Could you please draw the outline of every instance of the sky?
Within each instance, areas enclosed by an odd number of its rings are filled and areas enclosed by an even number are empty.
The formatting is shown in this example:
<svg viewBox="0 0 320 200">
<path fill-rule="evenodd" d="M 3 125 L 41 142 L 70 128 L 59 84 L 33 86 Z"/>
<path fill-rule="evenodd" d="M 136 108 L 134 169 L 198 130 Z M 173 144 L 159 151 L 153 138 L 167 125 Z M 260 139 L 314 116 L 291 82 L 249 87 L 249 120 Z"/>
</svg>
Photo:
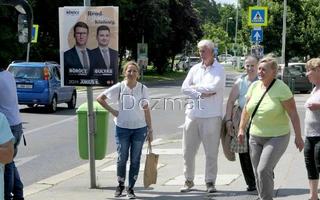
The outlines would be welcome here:
<svg viewBox="0 0 320 200">
<path fill-rule="evenodd" d="M 215 0 L 216 3 L 222 3 L 235 4 L 237 3 L 237 0 Z"/>
</svg>

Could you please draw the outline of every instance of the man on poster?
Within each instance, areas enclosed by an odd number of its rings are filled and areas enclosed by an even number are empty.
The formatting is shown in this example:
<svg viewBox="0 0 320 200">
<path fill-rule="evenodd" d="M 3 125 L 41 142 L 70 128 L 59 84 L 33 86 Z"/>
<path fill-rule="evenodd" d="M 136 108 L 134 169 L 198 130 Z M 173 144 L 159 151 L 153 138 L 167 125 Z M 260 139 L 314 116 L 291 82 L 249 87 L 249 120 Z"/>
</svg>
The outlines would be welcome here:
<svg viewBox="0 0 320 200">
<path fill-rule="evenodd" d="M 117 70 L 118 66 L 118 51 L 112 49 L 107 45 L 109 45 L 110 37 L 110 29 L 107 25 L 102 25 L 97 28 L 96 39 L 97 40 L 99 45 L 96 49 L 92 49 L 92 55 L 93 53 L 95 63 L 94 76 L 101 76 L 110 75 L 114 74 Z"/>
<path fill-rule="evenodd" d="M 74 47 L 64 52 L 64 74 L 67 80 L 74 78 L 74 76 L 81 76 L 81 78 L 90 78 L 92 75 L 91 69 L 94 65 L 92 61 L 93 61 L 91 51 L 90 49 L 86 48 L 86 46 L 88 38 L 89 28 L 86 23 L 82 22 L 77 22 L 74 27 L 74 34 L 73 34 L 76 43 Z"/>
</svg>

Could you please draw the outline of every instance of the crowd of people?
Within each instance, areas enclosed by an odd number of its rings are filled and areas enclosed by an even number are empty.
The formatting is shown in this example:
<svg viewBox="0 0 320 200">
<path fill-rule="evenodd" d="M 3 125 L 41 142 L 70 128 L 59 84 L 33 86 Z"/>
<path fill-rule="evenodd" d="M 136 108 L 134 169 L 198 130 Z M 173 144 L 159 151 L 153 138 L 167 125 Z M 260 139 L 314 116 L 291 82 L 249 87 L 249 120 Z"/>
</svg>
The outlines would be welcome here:
<svg viewBox="0 0 320 200">
<path fill-rule="evenodd" d="M 225 123 L 222 123 L 223 113 L 223 99 L 226 81 L 226 73 L 224 68 L 214 57 L 214 43 L 209 40 L 203 40 L 198 43 L 199 53 L 202 61 L 191 68 L 182 84 L 181 92 L 194 100 L 192 106 L 187 106 L 183 132 L 182 144 L 185 182 L 180 192 L 189 192 L 194 185 L 197 152 L 202 142 L 205 154 L 205 176 L 204 180 L 209 194 L 217 191 L 215 184 L 218 172 L 218 154 L 220 142 L 220 132 L 222 124 L 226 125 L 225 129 L 232 137 L 230 148 L 231 152 L 239 153 L 241 167 L 247 187 L 247 191 L 257 191 L 260 200 L 272 200 L 274 187 L 274 169 L 286 150 L 290 139 L 290 120 L 292 124 L 295 137 L 294 142 L 300 153 L 304 149 L 305 164 L 308 174 L 310 193 L 309 200 L 317 200 L 320 164 L 320 59 L 316 58 L 308 61 L 306 65 L 306 75 L 310 81 L 315 86 L 305 104 L 306 113 L 305 118 L 304 140 L 300 125 L 300 120 L 293 95 L 288 86 L 276 77 L 278 64 L 274 58 L 268 57 L 260 59 L 253 55 L 247 57 L 245 61 L 246 74 L 237 79 L 231 90 L 226 106 Z M 131 61 L 124 66 L 123 73 L 125 79 L 102 92 L 96 100 L 115 117 L 115 135 L 118 156 L 117 161 L 117 185 L 114 197 L 121 197 L 125 188 L 127 163 L 130 158 L 127 192 L 127 196 L 131 199 L 135 199 L 134 187 L 138 177 L 142 150 L 144 142 L 153 140 L 153 130 L 150 109 L 148 103 L 148 88 L 143 84 L 137 81 L 140 73 L 139 65 L 135 62 Z M 23 200 L 23 186 L 13 159 L 17 153 L 17 148 L 23 134 L 19 112 L 15 82 L 9 71 L 0 70 L 0 83 L 3 87 L 0 92 L 0 199 L 11 200 Z M 107 99 L 119 103 L 118 108 L 113 108 L 107 103 Z M 3 173 L 1 165 L 5 164 L 5 172 Z M 97 38 L 100 34 L 98 29 Z M 236 115 L 234 111 L 241 114 Z M 75 34 L 79 33 L 75 29 Z"/>
</svg>

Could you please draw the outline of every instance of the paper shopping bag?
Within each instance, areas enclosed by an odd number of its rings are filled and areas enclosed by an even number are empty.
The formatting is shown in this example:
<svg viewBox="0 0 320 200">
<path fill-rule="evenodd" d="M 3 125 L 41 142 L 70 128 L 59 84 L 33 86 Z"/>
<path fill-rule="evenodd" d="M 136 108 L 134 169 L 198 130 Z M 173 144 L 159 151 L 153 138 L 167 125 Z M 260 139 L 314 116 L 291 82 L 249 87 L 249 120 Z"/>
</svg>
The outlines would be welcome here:
<svg viewBox="0 0 320 200">
<path fill-rule="evenodd" d="M 146 188 L 150 186 L 152 184 L 156 184 L 157 178 L 157 167 L 159 155 L 157 154 L 152 153 L 152 149 L 151 144 L 152 143 L 148 142 L 148 146 L 146 158 L 145 164 L 144 175 L 144 187 Z"/>
</svg>

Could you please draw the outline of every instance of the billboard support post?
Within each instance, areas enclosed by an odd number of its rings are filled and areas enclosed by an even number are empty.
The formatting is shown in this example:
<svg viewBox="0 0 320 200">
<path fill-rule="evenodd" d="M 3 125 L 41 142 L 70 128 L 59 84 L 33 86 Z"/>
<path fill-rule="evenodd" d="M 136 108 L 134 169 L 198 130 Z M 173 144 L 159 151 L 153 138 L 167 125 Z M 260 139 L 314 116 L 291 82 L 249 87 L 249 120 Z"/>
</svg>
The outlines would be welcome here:
<svg viewBox="0 0 320 200">
<path fill-rule="evenodd" d="M 87 86 L 87 90 L 88 110 L 88 120 L 89 124 L 88 129 L 88 138 L 89 156 L 90 176 L 90 187 L 91 189 L 96 188 L 96 182 L 95 155 L 94 137 L 96 133 L 95 126 L 94 127 L 95 121 L 94 122 L 95 119 L 93 109 L 93 90 L 92 86 Z M 84 7 L 90 7 L 90 0 L 84 0 Z"/>
</svg>

